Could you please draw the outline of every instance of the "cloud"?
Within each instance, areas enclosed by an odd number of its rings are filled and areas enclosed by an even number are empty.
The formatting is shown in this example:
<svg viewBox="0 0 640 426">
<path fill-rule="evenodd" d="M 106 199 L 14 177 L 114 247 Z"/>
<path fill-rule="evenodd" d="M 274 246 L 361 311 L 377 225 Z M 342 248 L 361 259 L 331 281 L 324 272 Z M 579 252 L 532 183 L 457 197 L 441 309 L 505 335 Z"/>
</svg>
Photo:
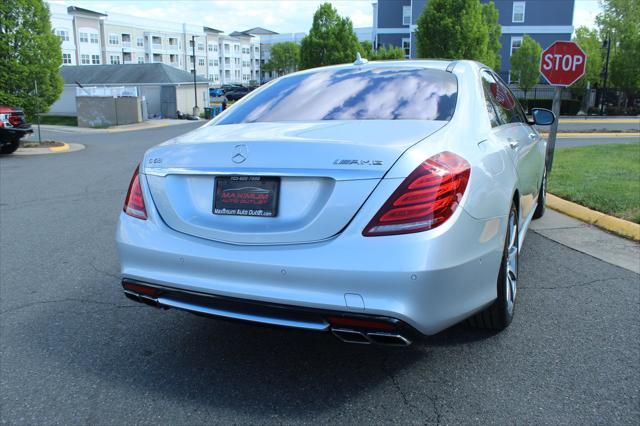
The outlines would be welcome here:
<svg viewBox="0 0 640 426">
<path fill-rule="evenodd" d="M 585 26 L 589 28 L 596 28 L 595 19 L 598 14 L 602 12 L 602 9 L 598 0 L 576 0 L 574 8 L 574 14 L 573 23 L 574 27 Z"/>
<path fill-rule="evenodd" d="M 153 1 L 127 1 L 105 0 L 96 1 L 84 0 L 49 0 L 53 3 L 72 5 L 109 14 L 123 14 L 138 17 L 180 23 L 200 24 L 222 30 L 228 33 L 237 30 L 243 30 L 258 26 L 267 28 L 280 33 L 307 32 L 311 26 L 313 14 L 323 0 L 230 0 L 170 1 L 163 0 Z M 371 0 L 345 0 L 332 2 L 334 6 L 342 16 L 350 17 L 355 27 L 371 27 L 373 23 Z"/>
</svg>

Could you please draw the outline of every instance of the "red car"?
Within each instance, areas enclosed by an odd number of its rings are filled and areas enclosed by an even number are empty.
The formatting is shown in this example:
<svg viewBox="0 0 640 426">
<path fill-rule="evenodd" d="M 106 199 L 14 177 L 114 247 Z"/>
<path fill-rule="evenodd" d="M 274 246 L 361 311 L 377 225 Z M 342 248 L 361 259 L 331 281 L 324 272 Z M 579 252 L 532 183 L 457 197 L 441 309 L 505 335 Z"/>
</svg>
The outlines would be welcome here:
<svg viewBox="0 0 640 426">
<path fill-rule="evenodd" d="M 33 132 L 31 125 L 26 121 L 24 113 L 21 109 L 0 105 L 0 154 L 11 154 L 19 148 L 20 139 L 28 134 Z"/>
</svg>

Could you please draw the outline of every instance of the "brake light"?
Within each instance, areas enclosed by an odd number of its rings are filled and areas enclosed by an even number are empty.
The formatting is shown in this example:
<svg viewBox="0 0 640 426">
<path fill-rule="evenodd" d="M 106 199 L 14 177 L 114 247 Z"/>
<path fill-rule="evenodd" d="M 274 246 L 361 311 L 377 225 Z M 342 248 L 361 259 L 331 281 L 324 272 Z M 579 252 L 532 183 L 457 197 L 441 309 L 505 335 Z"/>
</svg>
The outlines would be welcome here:
<svg viewBox="0 0 640 426">
<path fill-rule="evenodd" d="M 18 115 L 12 115 L 10 116 L 9 116 L 8 120 L 11 125 L 15 127 L 19 126 L 22 122 L 22 117 Z"/>
<path fill-rule="evenodd" d="M 445 222 L 455 212 L 466 189 L 470 174 L 470 165 L 466 160 L 455 154 L 445 151 L 434 156 L 421 163 L 401 184 L 385 203 L 369 223 L 363 232 L 363 236 L 376 236 L 402 234 L 419 232 L 435 228 Z"/>
<path fill-rule="evenodd" d="M 126 214 L 136 218 L 147 220 L 147 215 L 144 200 L 139 178 L 139 165 L 134 172 L 130 183 L 123 210 Z"/>
</svg>

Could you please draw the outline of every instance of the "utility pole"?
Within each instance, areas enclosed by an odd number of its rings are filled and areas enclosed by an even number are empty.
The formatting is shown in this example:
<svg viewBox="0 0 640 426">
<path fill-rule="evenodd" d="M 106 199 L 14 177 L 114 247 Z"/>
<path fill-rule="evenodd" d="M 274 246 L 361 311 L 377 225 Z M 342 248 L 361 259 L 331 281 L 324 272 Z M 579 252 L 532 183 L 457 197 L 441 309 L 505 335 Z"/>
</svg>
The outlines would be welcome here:
<svg viewBox="0 0 640 426">
<path fill-rule="evenodd" d="M 199 115 L 197 91 L 196 80 L 196 65 L 195 44 L 195 40 L 196 36 L 192 34 L 192 44 L 193 66 L 193 76 L 194 96 L 195 106 L 193 111 L 194 115 Z"/>
<path fill-rule="evenodd" d="M 607 90 L 608 74 L 609 63 L 610 53 L 610 46 L 611 44 L 610 35 L 608 35 L 606 40 L 603 43 L 602 47 L 607 49 L 605 65 L 605 68 L 603 72 L 603 92 L 600 101 L 600 116 L 604 115 L 604 109 L 606 101 Z"/>
<path fill-rule="evenodd" d="M 40 114 L 39 107 L 40 103 L 38 90 L 37 81 L 38 80 L 34 80 L 35 91 L 36 101 L 36 115 L 37 119 L 38 135 L 38 141 L 40 146 L 42 143 L 41 135 L 40 120 Z"/>
</svg>

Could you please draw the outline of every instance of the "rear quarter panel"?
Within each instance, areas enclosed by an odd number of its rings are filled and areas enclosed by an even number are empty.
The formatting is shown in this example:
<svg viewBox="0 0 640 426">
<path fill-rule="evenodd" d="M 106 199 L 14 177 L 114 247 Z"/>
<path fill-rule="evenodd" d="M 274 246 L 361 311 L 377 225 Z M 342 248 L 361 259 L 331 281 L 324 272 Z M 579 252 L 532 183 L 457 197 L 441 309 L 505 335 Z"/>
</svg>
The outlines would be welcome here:
<svg viewBox="0 0 640 426">
<path fill-rule="evenodd" d="M 442 128 L 407 150 L 388 172 L 385 178 L 405 178 L 423 161 L 443 151 L 450 151 L 466 159 L 471 164 L 471 174 L 467 189 L 461 203 L 462 207 L 475 219 L 486 219 L 507 216 L 517 184 L 516 170 L 500 138 L 491 127 L 485 107 L 484 98 L 480 81 L 478 65 L 472 62 L 464 61 L 456 64 L 453 71 L 458 80 L 458 99 L 455 113 L 451 121 Z"/>
</svg>

